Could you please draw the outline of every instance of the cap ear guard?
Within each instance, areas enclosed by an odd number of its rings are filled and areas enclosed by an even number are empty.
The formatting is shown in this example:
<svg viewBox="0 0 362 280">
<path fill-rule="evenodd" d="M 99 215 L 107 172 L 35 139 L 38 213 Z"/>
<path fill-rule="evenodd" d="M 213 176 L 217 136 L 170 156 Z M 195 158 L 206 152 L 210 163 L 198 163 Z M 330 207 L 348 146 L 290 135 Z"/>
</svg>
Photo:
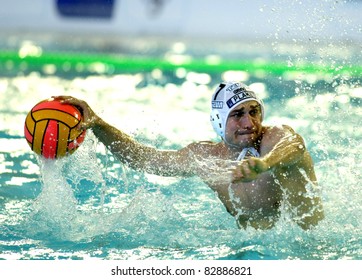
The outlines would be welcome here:
<svg viewBox="0 0 362 280">
<path fill-rule="evenodd" d="M 211 112 L 210 116 L 210 120 L 213 128 L 214 130 L 219 136 L 224 137 L 224 133 L 223 120 L 221 116 L 221 115 L 218 110 L 214 109 Z"/>
<path fill-rule="evenodd" d="M 210 120 L 213 128 L 216 133 L 223 138 L 225 129 L 224 128 L 224 114 L 222 110 L 224 106 L 224 89 L 227 85 L 229 83 L 222 82 L 215 91 L 212 96 L 212 100 L 211 101 L 212 107 L 210 115 Z"/>
</svg>

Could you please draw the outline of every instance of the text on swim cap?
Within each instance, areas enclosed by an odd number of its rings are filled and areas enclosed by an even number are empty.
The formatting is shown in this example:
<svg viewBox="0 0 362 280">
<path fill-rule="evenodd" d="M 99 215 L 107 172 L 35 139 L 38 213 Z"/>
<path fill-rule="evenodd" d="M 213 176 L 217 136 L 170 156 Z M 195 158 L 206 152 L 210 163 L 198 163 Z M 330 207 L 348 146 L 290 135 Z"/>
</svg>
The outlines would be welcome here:
<svg viewBox="0 0 362 280">
<path fill-rule="evenodd" d="M 254 92 L 248 91 L 247 92 L 244 88 L 240 88 L 234 91 L 235 95 L 233 95 L 230 99 L 226 101 L 226 103 L 228 107 L 229 108 L 233 107 L 236 104 L 244 100 L 252 98 L 256 99 L 256 96 Z"/>
<path fill-rule="evenodd" d="M 212 108 L 215 109 L 222 109 L 223 107 L 223 101 L 212 101 Z"/>
<path fill-rule="evenodd" d="M 228 87 L 226 89 L 227 92 L 232 91 L 236 88 L 240 88 L 242 90 L 247 90 L 243 87 L 241 87 L 240 83 L 234 83 L 232 84 Z"/>
</svg>

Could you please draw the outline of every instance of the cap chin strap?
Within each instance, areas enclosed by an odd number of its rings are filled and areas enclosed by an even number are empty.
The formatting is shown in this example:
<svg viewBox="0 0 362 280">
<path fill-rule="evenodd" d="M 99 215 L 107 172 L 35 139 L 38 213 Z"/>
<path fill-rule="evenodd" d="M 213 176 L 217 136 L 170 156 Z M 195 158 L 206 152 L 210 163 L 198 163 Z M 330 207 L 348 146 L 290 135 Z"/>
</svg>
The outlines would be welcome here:
<svg viewBox="0 0 362 280">
<path fill-rule="evenodd" d="M 246 157 L 260 157 L 260 155 L 256 148 L 252 146 L 248 147 L 243 148 L 239 155 L 237 159 L 238 162 Z M 236 144 L 229 143 L 225 138 L 226 137 L 222 137 L 222 139 L 224 142 L 226 144 L 231 147 L 238 148 L 240 147 Z"/>
<path fill-rule="evenodd" d="M 253 147 L 247 147 L 243 149 L 240 153 L 237 159 L 237 161 L 239 161 L 245 158 L 250 157 L 260 157 L 260 155 L 258 151 Z"/>
</svg>

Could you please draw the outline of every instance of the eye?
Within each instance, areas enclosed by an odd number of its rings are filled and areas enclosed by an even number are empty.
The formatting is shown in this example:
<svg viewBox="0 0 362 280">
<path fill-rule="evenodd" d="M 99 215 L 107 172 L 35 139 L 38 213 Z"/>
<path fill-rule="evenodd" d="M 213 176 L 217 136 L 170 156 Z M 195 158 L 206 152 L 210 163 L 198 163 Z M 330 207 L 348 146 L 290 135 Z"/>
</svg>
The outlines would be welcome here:
<svg viewBox="0 0 362 280">
<path fill-rule="evenodd" d="M 258 114 L 258 110 L 257 109 L 253 109 L 248 113 L 252 116 L 256 116 Z"/>
<path fill-rule="evenodd" d="M 260 114 L 261 112 L 259 107 L 255 108 L 254 108 L 249 111 L 249 114 L 254 117 Z"/>
<path fill-rule="evenodd" d="M 234 111 L 236 112 L 232 112 L 229 116 L 231 118 L 241 118 L 244 114 L 244 112 L 242 111 Z"/>
</svg>

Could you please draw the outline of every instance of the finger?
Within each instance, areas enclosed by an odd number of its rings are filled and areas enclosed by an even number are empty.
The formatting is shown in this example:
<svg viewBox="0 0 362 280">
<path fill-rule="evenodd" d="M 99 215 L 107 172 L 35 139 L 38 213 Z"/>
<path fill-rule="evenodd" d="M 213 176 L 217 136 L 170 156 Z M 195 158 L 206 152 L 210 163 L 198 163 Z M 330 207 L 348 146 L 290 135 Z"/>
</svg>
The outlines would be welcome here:
<svg viewBox="0 0 362 280">
<path fill-rule="evenodd" d="M 59 98 L 60 102 L 65 104 L 76 105 L 78 102 L 78 100 L 70 96 L 60 96 Z"/>
<path fill-rule="evenodd" d="M 51 98 L 55 100 L 64 101 L 70 98 L 71 98 L 71 96 L 59 95 L 57 96 L 51 96 Z"/>
<path fill-rule="evenodd" d="M 89 125 L 89 124 L 90 123 L 86 122 L 81 121 L 77 126 L 78 127 L 76 127 L 78 131 L 83 131 L 88 129 Z"/>
<path fill-rule="evenodd" d="M 251 157 L 251 158 L 248 159 L 248 163 L 249 167 L 252 167 L 250 168 L 255 169 L 256 164 L 255 159 Z"/>
<path fill-rule="evenodd" d="M 63 104 L 68 104 L 74 106 L 80 111 L 82 115 L 84 120 L 88 119 L 89 115 L 88 111 L 88 107 L 87 103 L 83 101 L 78 99 L 71 96 L 58 96 L 62 99 L 59 101 Z"/>
<path fill-rule="evenodd" d="M 259 159 L 254 158 L 250 158 L 248 159 L 248 163 L 249 169 L 253 172 L 259 172 L 258 167 L 258 161 Z"/>
<path fill-rule="evenodd" d="M 251 171 L 246 160 L 243 161 L 239 162 L 235 169 L 233 173 L 233 179 L 234 177 L 233 183 L 247 180 L 248 176 L 249 178 L 251 174 Z"/>
<path fill-rule="evenodd" d="M 242 175 L 241 171 L 240 173 L 240 168 L 232 167 L 234 168 L 229 168 L 228 171 L 230 174 L 232 183 L 235 183 L 239 181 L 243 178 Z"/>
<path fill-rule="evenodd" d="M 87 104 L 85 102 L 71 96 L 59 95 L 61 96 L 52 96 L 55 100 L 59 100 L 62 104 L 68 104 L 73 106 L 77 108 L 80 112 L 82 116 L 83 120 L 77 125 L 77 129 L 80 131 L 87 129 L 90 125 L 90 119 L 89 121 L 90 116 L 89 112 L 87 108 Z"/>
<path fill-rule="evenodd" d="M 244 163 L 240 166 L 240 170 L 244 178 L 245 177 L 250 175 L 250 169 L 248 163 L 249 162 L 242 162 Z"/>
</svg>

